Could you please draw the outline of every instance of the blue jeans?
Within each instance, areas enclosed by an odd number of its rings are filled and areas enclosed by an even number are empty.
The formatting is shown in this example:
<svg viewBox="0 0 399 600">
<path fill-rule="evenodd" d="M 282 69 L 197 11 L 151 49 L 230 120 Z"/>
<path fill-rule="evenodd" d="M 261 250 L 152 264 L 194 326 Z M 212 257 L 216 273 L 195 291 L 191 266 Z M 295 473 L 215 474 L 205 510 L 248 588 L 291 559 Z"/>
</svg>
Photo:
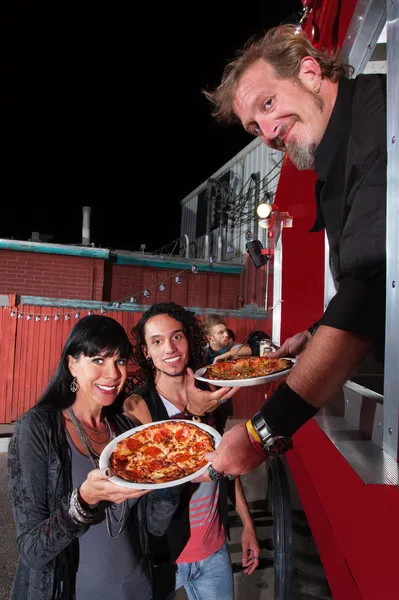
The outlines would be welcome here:
<svg viewBox="0 0 399 600">
<path fill-rule="evenodd" d="M 233 600 L 234 596 L 233 575 L 232 568 L 227 543 L 225 543 L 220 550 L 203 560 L 197 562 L 187 563 L 181 563 L 177 565 L 176 580 L 176 590 L 183 586 L 190 600 Z M 174 593 L 170 598 L 174 598 Z"/>
</svg>

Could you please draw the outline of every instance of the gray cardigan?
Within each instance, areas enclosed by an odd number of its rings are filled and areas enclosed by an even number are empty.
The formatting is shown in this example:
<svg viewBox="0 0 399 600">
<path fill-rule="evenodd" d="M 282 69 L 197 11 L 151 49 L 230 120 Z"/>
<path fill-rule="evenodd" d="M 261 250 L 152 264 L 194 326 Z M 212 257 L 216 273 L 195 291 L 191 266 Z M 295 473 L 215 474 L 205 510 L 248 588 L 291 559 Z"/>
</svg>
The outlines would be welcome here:
<svg viewBox="0 0 399 600">
<path fill-rule="evenodd" d="M 87 530 L 87 525 L 77 525 L 71 519 L 68 512 L 69 502 L 72 486 L 70 449 L 67 442 L 60 412 L 45 412 L 35 407 L 22 416 L 17 424 L 9 446 L 8 459 L 9 485 L 17 534 L 17 543 L 20 556 L 10 600 L 73 600 L 75 596 L 75 579 L 79 558 L 79 539 Z M 153 492 L 147 497 L 145 516 L 149 528 L 156 535 L 163 535 L 179 503 L 180 492 L 177 488 L 165 490 L 165 494 Z M 124 415 L 112 415 L 119 431 L 125 431 L 134 425 Z"/>
</svg>

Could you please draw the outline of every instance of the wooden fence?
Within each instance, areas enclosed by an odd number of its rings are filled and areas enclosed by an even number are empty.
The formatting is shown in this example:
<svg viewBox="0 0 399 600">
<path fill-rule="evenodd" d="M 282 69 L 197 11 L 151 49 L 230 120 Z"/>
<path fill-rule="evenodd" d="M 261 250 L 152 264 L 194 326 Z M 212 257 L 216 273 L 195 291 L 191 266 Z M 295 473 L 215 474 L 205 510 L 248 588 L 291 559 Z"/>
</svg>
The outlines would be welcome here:
<svg viewBox="0 0 399 600">
<path fill-rule="evenodd" d="M 88 310 L 70 307 L 68 310 L 54 306 L 21 305 L 17 307 L 11 305 L 0 307 L 0 423 L 10 423 L 16 421 L 21 415 L 35 404 L 48 383 L 60 359 L 62 348 L 70 331 L 78 319 L 88 314 Z M 264 402 L 265 393 L 269 393 L 275 386 L 263 386 L 242 388 L 234 397 L 234 418 L 246 418 L 256 412 Z M 225 322 L 235 333 L 237 341 L 243 341 L 254 329 L 268 331 L 270 322 L 264 319 L 227 317 Z M 129 335 L 143 313 L 133 311 L 111 310 L 106 314 L 120 322 Z"/>
</svg>

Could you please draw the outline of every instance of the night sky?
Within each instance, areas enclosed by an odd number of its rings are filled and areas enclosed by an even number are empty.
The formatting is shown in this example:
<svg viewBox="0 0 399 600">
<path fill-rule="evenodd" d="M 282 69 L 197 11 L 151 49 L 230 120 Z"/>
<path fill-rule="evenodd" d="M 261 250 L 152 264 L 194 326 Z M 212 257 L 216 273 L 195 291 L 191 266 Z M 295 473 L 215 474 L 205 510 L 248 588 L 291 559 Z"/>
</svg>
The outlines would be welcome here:
<svg viewBox="0 0 399 600">
<path fill-rule="evenodd" d="M 199 2 L 151 3 L 93 3 L 92 11 L 72 3 L 31 3 L 21 9 L 15 8 L 8 21 L 2 21 L 7 32 L 5 63 L 2 86 L 6 104 L 3 114 L 6 158 L 3 164 L 3 186 L 0 236 L 27 240 L 34 231 L 54 235 L 54 242 L 77 244 L 81 242 L 82 205 L 92 206 L 91 239 L 97 246 L 138 250 L 143 242 L 152 251 L 179 236 L 180 200 L 253 139 L 237 126 L 223 127 L 210 118 L 210 105 L 200 90 L 218 85 L 225 64 L 249 37 L 281 22 L 301 8 L 301 0 L 285 0 L 273 3 L 262 0 L 236 3 L 220 0 Z"/>
</svg>

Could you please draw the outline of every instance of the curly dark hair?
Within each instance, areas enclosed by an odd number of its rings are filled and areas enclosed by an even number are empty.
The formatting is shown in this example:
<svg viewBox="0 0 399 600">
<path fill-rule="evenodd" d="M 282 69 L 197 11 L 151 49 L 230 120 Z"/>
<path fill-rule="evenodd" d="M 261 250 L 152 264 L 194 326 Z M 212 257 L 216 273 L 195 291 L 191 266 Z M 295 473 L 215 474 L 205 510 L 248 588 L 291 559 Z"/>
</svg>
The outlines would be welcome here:
<svg viewBox="0 0 399 600">
<path fill-rule="evenodd" d="M 206 364 L 206 355 L 204 351 L 207 342 L 200 323 L 194 312 L 188 310 L 183 307 L 172 302 L 167 303 L 159 303 L 152 306 L 145 312 L 137 324 L 132 330 L 133 344 L 133 361 L 140 367 L 138 372 L 140 379 L 153 381 L 155 373 L 155 368 L 152 361 L 147 360 L 143 350 L 146 344 L 145 339 L 145 325 L 151 319 L 159 315 L 166 314 L 181 323 L 184 333 L 188 341 L 190 358 L 187 366 L 195 371 Z"/>
</svg>

